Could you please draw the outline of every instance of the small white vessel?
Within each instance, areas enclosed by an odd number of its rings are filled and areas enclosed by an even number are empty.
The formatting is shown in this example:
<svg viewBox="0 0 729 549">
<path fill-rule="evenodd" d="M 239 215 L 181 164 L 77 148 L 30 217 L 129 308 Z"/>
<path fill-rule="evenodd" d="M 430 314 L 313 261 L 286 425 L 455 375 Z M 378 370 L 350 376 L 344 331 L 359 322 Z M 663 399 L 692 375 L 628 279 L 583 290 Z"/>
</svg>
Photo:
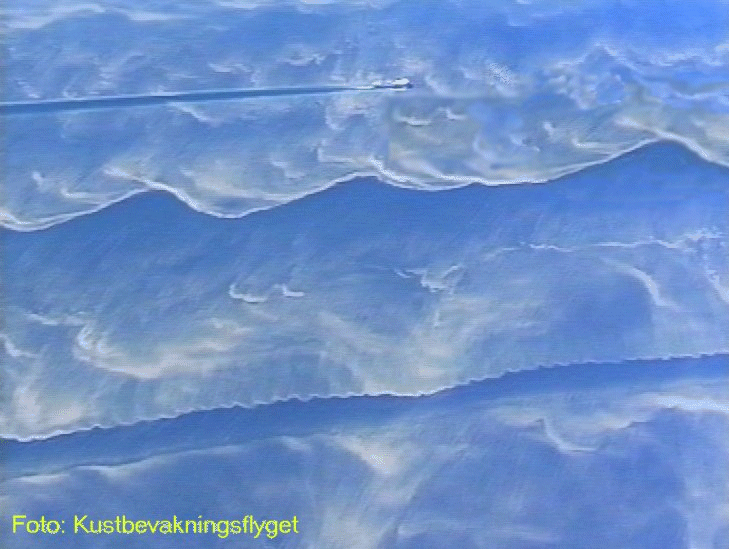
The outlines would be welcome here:
<svg viewBox="0 0 729 549">
<path fill-rule="evenodd" d="M 413 84 L 409 81 L 409 79 L 403 77 L 394 80 L 390 83 L 392 87 L 412 88 Z"/>
<path fill-rule="evenodd" d="M 392 80 L 377 80 L 372 82 L 371 87 L 377 89 L 409 89 L 413 87 L 413 84 L 406 78 L 403 77 Z"/>
</svg>

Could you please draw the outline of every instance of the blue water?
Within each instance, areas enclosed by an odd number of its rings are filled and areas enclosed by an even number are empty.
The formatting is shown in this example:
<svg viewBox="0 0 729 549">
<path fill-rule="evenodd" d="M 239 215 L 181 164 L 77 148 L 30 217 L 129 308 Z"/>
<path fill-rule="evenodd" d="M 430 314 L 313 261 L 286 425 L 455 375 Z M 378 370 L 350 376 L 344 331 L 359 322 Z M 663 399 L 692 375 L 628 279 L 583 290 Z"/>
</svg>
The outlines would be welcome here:
<svg viewBox="0 0 729 549">
<path fill-rule="evenodd" d="M 466 544 L 477 548 L 480 539 L 520 546 L 592 547 L 594 543 L 636 547 L 683 546 L 707 508 L 721 504 L 721 489 L 695 494 L 704 481 L 721 483 L 725 477 L 726 415 L 718 410 L 693 408 L 691 402 L 645 408 L 644 396 L 677 393 L 688 389 L 716 396 L 725 391 L 729 364 L 726 355 L 693 359 L 581 365 L 513 374 L 424 397 L 357 397 L 288 402 L 248 409 L 212 410 L 125 427 L 91 430 L 34 442 L 1 442 L 6 464 L 2 495 L 30 517 L 44 513 L 70 524 L 73 514 L 88 514 L 95 520 L 124 514 L 133 519 L 198 518 L 233 519 L 249 513 L 259 518 L 298 515 L 302 531 L 287 544 L 300 547 L 330 538 L 333 545 L 350 534 L 340 526 L 345 517 L 370 525 L 363 540 L 377 547 L 404 547 Z M 166 547 L 181 540 L 190 547 L 226 546 L 217 536 L 120 536 L 119 543 Z M 79 547 L 97 547 L 99 536 L 78 534 L 72 538 Z M 42 546 L 65 546 L 69 535 L 43 537 Z M 10 547 L 22 547 L 29 535 L 6 536 Z M 681 510 L 698 500 L 704 506 L 697 514 Z M 593 429 L 607 413 L 616 424 Z M 325 519 L 330 512 L 342 516 L 334 525 Z M 724 543 L 722 531 L 713 531 L 715 543 Z M 233 536 L 226 543 L 253 543 Z"/>
<path fill-rule="evenodd" d="M 729 544 L 729 383 L 729 158 L 727 154 L 728 13 L 724 2 L 413 2 L 409 0 L 223 0 L 191 2 L 104 0 L 95 4 L 38 0 L 2 6 L 3 83 L 0 87 L 0 174 L 0 547 L 290 547 L 336 549 L 728 548 Z M 58 519 L 70 530 L 75 514 L 102 521 L 120 515 L 136 520 L 298 518 L 299 532 L 270 539 L 250 535 L 13 534 L 12 517 Z M 406 76 L 413 88 L 395 91 L 371 84 Z"/>
<path fill-rule="evenodd" d="M 17 388 L 32 380 L 36 391 L 63 396 L 80 415 L 57 427 L 63 430 L 153 418 L 199 408 L 268 402 L 284 398 L 386 392 L 412 394 L 523 369 L 578 362 L 670 357 L 725 352 L 729 330 L 729 313 L 721 289 L 727 229 L 726 170 L 704 162 L 676 144 L 656 144 L 631 153 L 615 161 L 548 184 L 492 187 L 475 186 L 430 193 L 396 188 L 371 179 L 348 182 L 282 207 L 234 219 L 222 219 L 194 211 L 166 192 L 142 193 L 98 212 L 38 232 L 3 231 L 6 331 L 10 340 L 32 358 L 33 369 L 10 363 Z M 6 435 L 34 435 L 33 428 L 7 418 Z M 51 423 L 35 427 L 37 434 L 54 430 Z M 61 356 L 65 376 L 54 377 Z"/>
<path fill-rule="evenodd" d="M 312 95 L 358 91 L 357 87 L 330 87 L 286 88 L 222 90 L 206 90 L 158 94 L 107 96 L 60 99 L 52 99 L 37 101 L 30 101 L 8 102 L 0 104 L 0 115 L 27 115 L 76 111 L 92 111 L 102 109 L 116 109 L 162 105 L 193 103 L 204 103 L 214 101 L 226 101 L 264 97 L 267 98 L 283 96 Z M 375 89 L 389 89 L 383 86 Z"/>
</svg>

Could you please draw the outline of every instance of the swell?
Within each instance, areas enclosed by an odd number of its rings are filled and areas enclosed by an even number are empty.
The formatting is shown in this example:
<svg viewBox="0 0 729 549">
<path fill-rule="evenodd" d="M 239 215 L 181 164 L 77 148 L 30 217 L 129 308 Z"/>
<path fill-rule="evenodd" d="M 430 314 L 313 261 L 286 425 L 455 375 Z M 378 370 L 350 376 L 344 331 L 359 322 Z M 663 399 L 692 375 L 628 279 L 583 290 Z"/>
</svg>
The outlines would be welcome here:
<svg viewBox="0 0 729 549">
<path fill-rule="evenodd" d="M 640 391 L 673 382 L 692 380 L 712 380 L 729 379 L 729 354 L 721 354 L 652 360 L 645 359 L 608 363 L 584 363 L 511 372 L 500 377 L 480 380 L 422 395 L 396 395 L 390 394 L 320 397 L 304 400 L 296 398 L 250 407 L 237 406 L 194 411 L 176 417 L 141 421 L 134 424 L 102 428 L 96 427 L 34 440 L 0 439 L 3 461 L 0 479 L 5 480 L 21 476 L 59 472 L 73 467 L 93 465 L 118 465 L 161 455 L 229 445 L 280 436 L 304 436 L 365 426 L 374 427 L 413 417 L 481 407 L 497 400 L 549 394 L 624 388 Z"/>
<path fill-rule="evenodd" d="M 698 248 L 708 231 L 725 235 L 726 171 L 700 161 L 684 147 L 665 143 L 643 148 L 585 176 L 564 178 L 562 185 L 504 186 L 489 189 L 475 185 L 442 195 L 399 189 L 374 180 L 354 182 L 245 220 L 221 221 L 191 210 L 165 192 L 146 193 L 107 210 L 45 232 L 6 234 L 3 245 L 8 290 L 4 303 L 11 328 L 8 336 L 24 348 L 24 336 L 55 344 L 37 364 L 40 379 L 53 379 L 61 357 L 69 357 L 64 398 L 80 402 L 77 385 L 92 387 L 117 371 L 153 391 L 170 373 L 145 368 L 144 353 L 136 353 L 132 344 L 160 350 L 159 357 L 176 357 L 175 341 L 163 346 L 176 321 L 182 332 L 200 305 L 174 290 L 195 287 L 194 295 L 210 296 L 224 319 L 239 319 L 269 341 L 265 321 L 254 318 L 258 306 L 241 303 L 231 290 L 264 294 L 276 290 L 269 312 L 290 316 L 293 338 L 311 337 L 315 346 L 348 341 L 332 324 L 318 324 L 311 311 L 345 311 L 376 304 L 369 286 L 344 284 L 318 289 L 320 281 L 370 272 L 381 303 L 388 293 L 438 300 L 454 266 L 473 265 L 474 280 L 486 285 L 493 270 L 490 257 L 512 249 L 547 249 L 546 262 L 555 263 L 550 250 L 561 252 L 614 243 L 620 247 L 694 237 Z M 129 408 L 129 394 L 112 390 L 94 395 L 101 407 L 97 416 L 64 424 L 49 422 L 33 431 L 12 425 L 4 430 L 9 439 L 47 437 L 95 425 L 114 426 L 233 404 L 264 405 L 282 397 L 375 394 L 382 390 L 406 394 L 433 391 L 475 378 L 494 377 L 512 369 L 580 362 L 588 358 L 605 361 L 692 355 L 727 351 L 722 334 L 705 338 L 694 329 L 699 344 L 612 346 L 630 329 L 610 325 L 596 341 L 596 353 L 577 347 L 573 324 L 564 324 L 557 315 L 547 336 L 569 346 L 565 353 L 539 354 L 534 358 L 522 349 L 496 362 L 488 352 L 471 363 L 462 355 L 447 366 L 467 367 L 425 386 L 416 375 L 396 385 L 385 367 L 361 374 L 361 379 L 376 381 L 370 386 L 347 381 L 332 385 L 332 365 L 312 366 L 312 376 L 284 391 L 255 391 L 242 384 L 234 393 L 173 403 L 161 410 L 150 397 L 141 408 Z M 665 303 L 648 278 L 647 286 L 634 278 L 616 290 L 603 281 L 584 289 L 577 285 L 557 286 L 558 295 L 589 291 L 591 296 L 607 292 L 609 300 L 639 304 L 628 312 L 627 321 L 651 327 L 651 315 Z M 139 329 L 149 333 L 164 326 L 157 336 L 137 344 L 131 335 L 117 346 L 122 360 L 104 354 L 105 330 L 113 330 L 145 316 L 152 319 Z M 596 201 L 621 228 L 643 218 L 667 231 L 603 231 L 604 213 L 591 226 L 571 223 L 585 218 Z M 101 311 L 46 333 L 22 316 L 26 312 L 67 318 L 85 311 Z M 405 301 L 392 317 L 410 333 L 427 321 L 426 310 Z M 290 282 L 289 263 L 312 271 L 303 285 L 291 287 L 308 292 L 300 303 L 281 289 Z M 555 225 L 582 234 L 597 228 L 596 238 L 574 239 L 549 230 L 534 231 L 535 222 L 557 214 Z M 211 353 L 207 338 L 191 335 L 195 345 L 180 351 L 184 358 L 201 349 L 226 361 L 225 352 Z M 347 368 L 367 352 L 346 350 L 333 366 Z M 169 289 L 175 317 L 166 317 L 156 305 Z M 681 318 L 690 326 L 691 318 L 701 320 L 702 303 L 690 304 Z M 156 264 L 162 250 L 182 252 L 169 266 Z M 353 267 L 339 265 L 327 252 L 358 259 Z M 38 398 L 64 391 L 38 383 Z M 465 255 L 471 241 L 483 246 L 475 258 Z M 708 265 L 695 262 L 705 290 Z M 31 382 L 23 377 L 11 394 L 21 394 Z M 455 308 L 454 318 L 473 318 L 473 312 Z M 416 242 L 411 253 L 403 255 L 402 242 Z M 265 275 L 247 285 L 246 276 L 260 271 Z M 384 343 L 396 366 L 402 357 Z M 53 280 L 52 293 L 35 291 Z M 369 328 L 372 324 L 354 319 L 351 326 Z M 299 248 L 291 244 L 301 235 L 307 245 Z M 185 278 L 169 278 L 181 265 Z M 237 368 L 236 350 L 231 352 L 230 368 Z M 566 318 L 576 317 L 580 309 L 566 309 Z M 304 318 L 313 320 L 300 329 L 295 321 Z M 535 273 L 539 264 L 518 264 Z M 362 240 L 377 253 L 362 251 Z M 209 388 L 224 379 L 211 376 Z M 410 341 L 413 350 L 428 342 Z M 707 249 L 721 260 L 720 248 Z M 241 342 L 229 335 L 233 350 Z M 81 354 L 96 345 L 97 354 Z M 474 286 L 465 296 L 482 291 Z M 34 370 L 23 366 L 20 376 Z M 710 207 L 693 209 L 696 202 Z M 709 327 L 721 331 L 722 323 Z M 301 358 L 291 351 L 298 365 Z"/>
<path fill-rule="evenodd" d="M 667 136 L 662 139 L 647 139 L 614 155 L 597 161 L 566 167 L 557 174 L 549 177 L 509 181 L 489 181 L 473 177 L 460 176 L 456 185 L 452 184 L 441 186 L 420 182 L 411 178 L 387 171 L 379 167 L 370 171 L 360 171 L 332 181 L 321 187 L 309 192 L 294 193 L 286 197 L 278 197 L 280 201 L 268 206 L 253 207 L 237 212 L 227 212 L 211 210 L 198 200 L 194 199 L 182 190 L 162 182 L 136 180 L 141 187 L 124 193 L 103 203 L 92 205 L 87 209 L 38 219 L 19 219 L 0 207 L 0 228 L 14 232 L 31 232 L 45 230 L 72 221 L 77 218 L 91 215 L 143 194 L 155 192 L 165 192 L 178 200 L 192 210 L 213 217 L 223 219 L 239 219 L 255 213 L 281 207 L 318 194 L 324 193 L 339 185 L 344 185 L 357 180 L 374 177 L 382 184 L 393 187 L 425 192 L 443 192 L 473 185 L 494 186 L 517 186 L 558 183 L 568 181 L 577 176 L 586 174 L 621 161 L 630 161 L 644 153 L 650 154 L 655 151 L 659 154 L 664 151 L 668 159 L 674 154 L 690 156 L 695 163 L 724 169 L 729 167 L 693 143 L 673 136 Z"/>
</svg>

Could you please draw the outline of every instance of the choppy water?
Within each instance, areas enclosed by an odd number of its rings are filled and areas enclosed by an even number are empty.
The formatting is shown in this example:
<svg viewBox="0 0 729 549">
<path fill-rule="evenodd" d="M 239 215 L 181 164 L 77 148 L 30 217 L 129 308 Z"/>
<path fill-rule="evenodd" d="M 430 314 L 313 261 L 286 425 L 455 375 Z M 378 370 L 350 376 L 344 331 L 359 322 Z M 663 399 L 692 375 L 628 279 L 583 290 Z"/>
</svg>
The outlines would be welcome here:
<svg viewBox="0 0 729 549">
<path fill-rule="evenodd" d="M 2 6 L 4 103 L 48 112 L 1 113 L 0 344 L 0 545 L 10 547 L 229 547 L 254 541 L 219 537 L 10 536 L 6 527 L 11 514 L 140 518 L 299 515 L 303 534 L 269 541 L 273 546 L 339 548 L 725 548 L 729 542 L 728 498 L 729 198 L 727 87 L 729 80 L 729 6 L 724 2 L 421 2 L 377 0 L 275 1 L 49 3 L 43 0 Z M 214 103 L 147 99 L 204 90 L 279 90 L 281 94 Z M 355 89 L 403 75 L 415 84 L 407 92 Z M 290 88 L 328 93 L 289 95 Z"/>
</svg>

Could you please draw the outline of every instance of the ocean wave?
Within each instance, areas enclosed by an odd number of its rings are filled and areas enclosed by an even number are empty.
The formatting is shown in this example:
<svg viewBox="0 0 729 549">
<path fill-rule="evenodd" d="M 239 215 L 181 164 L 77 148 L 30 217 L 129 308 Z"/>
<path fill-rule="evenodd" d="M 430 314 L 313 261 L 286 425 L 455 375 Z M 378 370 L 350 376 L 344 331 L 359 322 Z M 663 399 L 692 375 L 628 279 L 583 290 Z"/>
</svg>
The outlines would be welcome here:
<svg viewBox="0 0 729 549">
<path fill-rule="evenodd" d="M 419 397 L 376 396 L 288 401 L 252 408 L 215 409 L 173 418 L 74 433 L 30 441 L 0 440 L 3 451 L 0 490 L 4 504 L 33 518 L 47 512 L 49 502 L 63 501 L 71 511 L 106 518 L 124 514 L 131 520 L 171 516 L 215 518 L 252 514 L 257 518 L 295 514 L 301 527 L 291 547 L 338 547 L 359 525 L 358 547 L 437 547 L 448 541 L 488 540 L 490 546 L 506 540 L 522 545 L 554 540 L 571 549 L 617 542 L 622 547 L 677 546 L 689 539 L 698 546 L 726 539 L 726 490 L 729 361 L 725 355 L 655 361 L 575 365 L 517 373 Z M 167 536 L 146 535 L 145 547 L 167 546 Z M 210 547 L 210 536 L 187 536 L 190 547 Z M 9 548 L 26 547 L 28 542 L 22 532 L 8 538 Z M 63 546 L 59 536 L 42 536 L 40 547 Z M 96 547 L 99 537 L 78 535 L 80 547 Z M 564 499 L 565 489 L 580 496 Z M 186 498 L 178 498 L 180 486 L 185 486 Z"/>
<path fill-rule="evenodd" d="M 691 357 L 669 357 L 661 359 L 637 359 L 611 363 L 585 363 L 556 365 L 517 372 L 509 372 L 497 378 L 486 378 L 421 394 L 333 395 L 298 397 L 250 406 L 240 405 L 194 410 L 177 415 L 143 419 L 133 423 L 106 426 L 100 425 L 38 437 L 16 438 L 7 435 L 0 438 L 6 452 L 6 458 L 21 468 L 31 467 L 31 461 L 37 460 L 33 474 L 54 474 L 58 470 L 36 469 L 43 460 L 55 462 L 57 469 L 109 462 L 110 454 L 121 450 L 123 441 L 135 441 L 134 448 L 124 446 L 124 460 L 130 462 L 143 458 L 129 454 L 135 450 L 146 456 L 216 447 L 264 438 L 287 436 L 309 436 L 315 433 L 348 427 L 375 427 L 417 414 L 443 414 L 454 410 L 488 406 L 496 407 L 500 402 L 531 398 L 537 400 L 563 394 L 579 395 L 626 390 L 639 395 L 669 393 L 679 386 L 687 389 L 683 398 L 654 398 L 653 403 L 664 408 L 678 408 L 690 411 L 704 410 L 722 413 L 729 417 L 729 407 L 718 405 L 724 395 L 717 395 L 717 401 L 697 398 L 691 388 L 720 387 L 729 374 L 729 353 Z M 3 480 L 22 473 L 9 468 L 0 474 Z M 87 455 L 82 456 L 78 448 L 84 448 Z M 27 468 L 22 474 L 30 474 Z"/>
<path fill-rule="evenodd" d="M 148 94 L 206 89 L 368 84 L 373 81 L 407 75 L 416 86 L 406 94 L 353 94 L 312 98 L 253 99 L 225 105 L 206 103 L 92 113 L 78 112 L 4 120 L 7 188 L 2 197 L 0 224 L 16 230 L 40 229 L 94 211 L 153 182 L 213 215 L 235 217 L 290 202 L 356 176 L 375 176 L 394 185 L 429 190 L 479 183 L 491 185 L 548 181 L 611 159 L 659 138 L 680 142 L 710 161 L 726 166 L 729 153 L 725 136 L 729 123 L 726 90 L 728 49 L 725 2 L 706 0 L 690 9 L 680 2 L 626 5 L 619 14 L 608 3 L 591 1 L 569 3 L 456 1 L 430 5 L 427 23 L 409 1 L 256 2 L 246 3 L 149 4 L 143 11 L 121 0 L 86 4 L 36 2 L 22 8 L 4 10 L 8 49 L 3 101 Z M 75 35 L 105 37 L 77 43 L 60 38 Z M 51 47 L 62 39 L 63 53 Z M 296 33 L 277 32 L 282 25 Z M 115 36 L 135 37 L 121 42 Z"/>
<path fill-rule="evenodd" d="M 726 194 L 727 169 L 705 162 L 678 145 L 661 142 L 547 185 L 471 186 L 434 193 L 395 187 L 371 179 L 351 181 L 282 206 L 238 219 L 222 219 L 195 212 L 166 192 L 142 193 L 97 212 L 38 232 L 3 231 L 5 372 L 6 404 L 0 417 L 0 433 L 26 438 L 96 424 L 111 425 L 219 405 L 264 403 L 296 396 L 429 392 L 470 380 L 551 364 L 719 353 L 729 349 L 726 248 L 729 231 Z"/>
</svg>

